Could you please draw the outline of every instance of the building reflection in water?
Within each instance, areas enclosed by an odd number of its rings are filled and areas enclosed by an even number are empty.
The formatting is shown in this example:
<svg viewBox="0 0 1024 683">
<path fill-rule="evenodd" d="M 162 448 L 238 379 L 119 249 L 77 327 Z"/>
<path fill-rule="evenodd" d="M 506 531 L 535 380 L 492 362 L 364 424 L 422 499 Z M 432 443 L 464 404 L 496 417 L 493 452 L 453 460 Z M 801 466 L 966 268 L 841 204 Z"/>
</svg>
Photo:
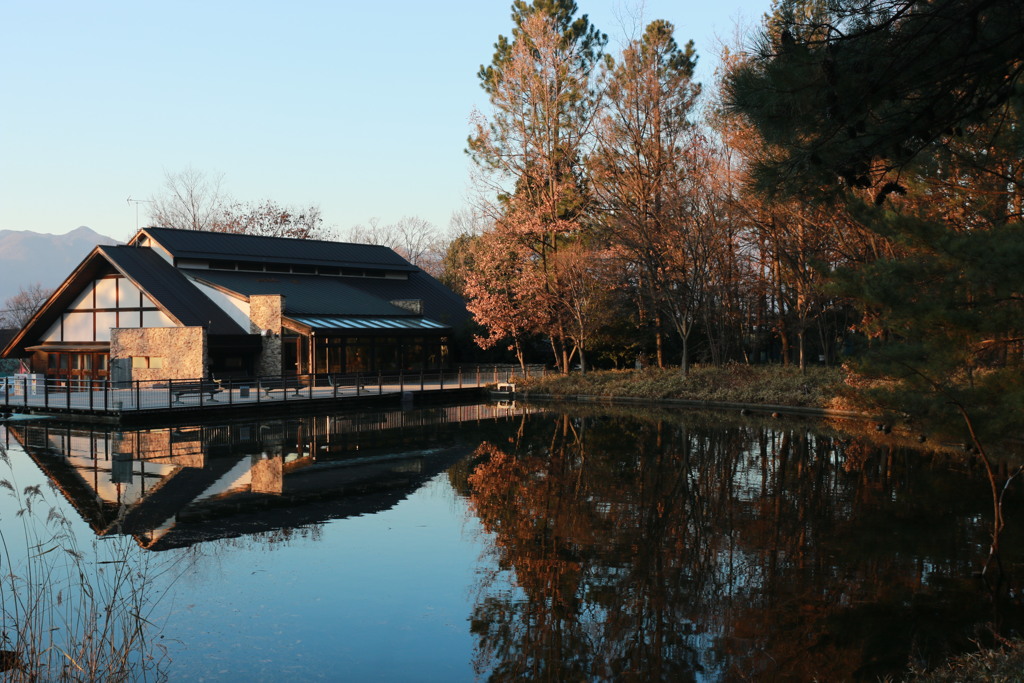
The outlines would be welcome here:
<svg viewBox="0 0 1024 683">
<path fill-rule="evenodd" d="M 467 440 L 474 424 L 490 424 L 523 413 L 519 406 L 481 404 L 241 422 L 128 431 L 27 421 L 8 425 L 7 432 L 37 464 L 98 535 L 131 534 L 143 548 L 158 550 L 187 546 L 202 541 L 297 527 L 388 509 L 430 479 L 470 454 L 478 442 Z"/>
<path fill-rule="evenodd" d="M 951 654 L 1024 631 L 1020 567 L 1024 567 L 1024 490 L 1013 488 L 1008 499 L 1003 583 L 994 591 L 975 576 L 989 539 L 987 483 L 960 451 L 919 452 L 873 431 L 851 436 L 854 425 L 828 426 L 803 422 L 644 408 L 638 411 L 576 404 L 530 413 L 514 407 L 474 406 L 342 415 L 129 432 L 12 423 L 8 430 L 100 535 L 130 533 L 145 549 L 177 548 L 210 539 L 312 527 L 325 521 L 387 509 L 443 472 L 482 554 L 454 612 L 467 594 L 474 674 L 488 680 L 876 680 L 904 672 L 909 662 L 934 666 Z M 381 571 L 380 583 L 357 586 L 366 595 L 391 595 L 395 574 Z M 388 556 L 413 567 L 422 556 L 402 545 Z M 394 618 L 405 625 L 424 616 L 412 610 Z M 423 634 L 426 649 L 450 647 Z M 322 545 L 325 558 L 339 549 Z M 401 652 L 387 641 L 388 656 Z"/>
</svg>

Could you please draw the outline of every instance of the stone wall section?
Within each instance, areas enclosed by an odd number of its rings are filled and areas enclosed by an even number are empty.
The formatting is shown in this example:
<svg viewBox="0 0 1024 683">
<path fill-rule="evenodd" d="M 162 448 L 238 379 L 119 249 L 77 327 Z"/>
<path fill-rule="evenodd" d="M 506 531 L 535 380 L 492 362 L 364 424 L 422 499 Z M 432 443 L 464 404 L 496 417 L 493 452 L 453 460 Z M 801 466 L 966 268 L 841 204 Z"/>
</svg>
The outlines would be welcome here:
<svg viewBox="0 0 1024 683">
<path fill-rule="evenodd" d="M 282 316 L 285 303 L 285 297 L 281 295 L 251 295 L 249 299 L 250 333 L 262 335 L 262 348 L 256 370 L 257 374 L 279 376 L 282 372 L 282 342 L 281 337 L 283 329 Z"/>
<path fill-rule="evenodd" d="M 162 367 L 158 368 L 139 367 L 133 363 L 132 380 L 193 379 L 207 376 L 208 358 L 205 329 L 201 327 L 174 327 L 169 328 L 116 328 L 111 330 L 110 355 L 111 361 L 122 358 L 160 358 Z"/>
<path fill-rule="evenodd" d="M 255 493 L 278 494 L 283 493 L 283 458 L 279 456 L 266 459 L 259 455 L 253 455 L 251 460 L 252 464 L 251 471 L 251 491 Z"/>
<path fill-rule="evenodd" d="M 140 431 L 119 434 L 114 440 L 114 453 L 125 454 L 135 459 L 157 464 L 182 467 L 203 468 L 205 464 L 205 455 L 201 438 L 201 429 L 187 430 L 176 429 L 177 436 L 169 429 L 160 429 L 156 430 Z"/>
</svg>

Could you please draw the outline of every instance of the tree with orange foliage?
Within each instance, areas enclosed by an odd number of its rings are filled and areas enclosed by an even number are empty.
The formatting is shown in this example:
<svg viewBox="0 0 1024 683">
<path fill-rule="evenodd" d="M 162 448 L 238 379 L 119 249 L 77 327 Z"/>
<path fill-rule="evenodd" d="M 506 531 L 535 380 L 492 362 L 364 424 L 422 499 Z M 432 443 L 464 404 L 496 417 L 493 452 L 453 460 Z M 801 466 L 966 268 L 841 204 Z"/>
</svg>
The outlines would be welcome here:
<svg viewBox="0 0 1024 683">
<path fill-rule="evenodd" d="M 554 267 L 561 295 L 556 301 L 556 310 L 565 320 L 563 329 L 574 346 L 571 357 L 578 357 L 581 371 L 585 373 L 587 369 L 586 351 L 592 339 L 610 320 L 614 311 L 611 305 L 616 272 L 611 250 L 596 250 L 578 242 L 562 248 L 554 257 Z"/>
<path fill-rule="evenodd" d="M 496 240 L 504 241 L 504 253 L 530 251 L 530 258 L 523 260 L 520 272 L 537 271 L 526 280 L 507 282 L 510 291 L 525 282 L 541 282 L 545 295 L 536 299 L 530 327 L 550 338 L 557 367 L 568 372 L 570 357 L 565 317 L 556 306 L 566 294 L 554 265 L 560 248 L 579 239 L 588 227 L 588 195 L 584 162 L 598 99 L 591 86 L 591 75 L 606 38 L 590 25 L 585 16 L 575 19 L 575 3 L 552 0 L 536 0 L 530 5 L 518 0 L 513 7 L 513 41 L 500 36 L 492 66 L 480 68 L 481 83 L 491 100 L 492 113 L 489 119 L 479 118 L 467 150 L 481 171 L 486 190 L 495 196 Z M 521 301 L 534 294 L 516 295 Z"/>
<path fill-rule="evenodd" d="M 627 261 L 622 270 L 636 274 L 635 281 L 650 308 L 672 323 L 683 345 L 681 368 L 685 374 L 689 361 L 688 341 L 697 322 L 705 284 L 709 282 L 706 228 L 710 225 L 699 198 L 704 189 L 709 149 L 695 132 L 690 117 L 701 87 L 692 80 L 696 59 L 692 42 L 680 49 L 673 36 L 674 26 L 664 20 L 650 23 L 641 38 L 628 43 L 618 63 L 608 56 L 603 77 L 608 108 L 599 120 L 597 149 L 590 162 L 604 227 Z"/>
<path fill-rule="evenodd" d="M 532 262 L 532 252 L 495 229 L 481 235 L 469 243 L 469 257 L 474 267 L 465 271 L 464 292 L 468 309 L 487 332 L 486 336 L 479 335 L 474 339 L 481 348 L 490 348 L 504 342 L 514 353 L 521 367 L 525 369 L 524 343 L 526 336 L 538 328 L 538 320 L 543 320 L 547 299 L 544 287 Z"/>
</svg>

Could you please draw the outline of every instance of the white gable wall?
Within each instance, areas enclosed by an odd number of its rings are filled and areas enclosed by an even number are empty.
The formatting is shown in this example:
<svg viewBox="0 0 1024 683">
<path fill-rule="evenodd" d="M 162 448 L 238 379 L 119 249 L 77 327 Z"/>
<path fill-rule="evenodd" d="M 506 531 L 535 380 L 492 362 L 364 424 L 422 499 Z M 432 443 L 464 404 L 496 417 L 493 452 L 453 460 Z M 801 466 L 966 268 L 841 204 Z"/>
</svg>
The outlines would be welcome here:
<svg viewBox="0 0 1024 683">
<path fill-rule="evenodd" d="M 44 334 L 41 342 L 83 342 L 110 341 L 110 329 L 115 328 L 129 328 L 150 327 L 165 328 L 178 326 L 163 311 L 159 310 L 154 302 L 126 278 L 118 276 L 102 278 L 92 281 Z"/>
<path fill-rule="evenodd" d="M 146 235 L 141 235 L 138 240 L 134 243 L 136 246 L 152 248 L 154 252 L 160 256 L 169 263 L 174 264 L 174 260 L 170 253 L 161 245 L 157 242 L 151 239 Z"/>
<path fill-rule="evenodd" d="M 205 295 L 230 316 L 243 330 L 250 331 L 250 305 L 247 301 L 228 295 L 220 290 L 192 279 L 193 284 Z"/>
</svg>

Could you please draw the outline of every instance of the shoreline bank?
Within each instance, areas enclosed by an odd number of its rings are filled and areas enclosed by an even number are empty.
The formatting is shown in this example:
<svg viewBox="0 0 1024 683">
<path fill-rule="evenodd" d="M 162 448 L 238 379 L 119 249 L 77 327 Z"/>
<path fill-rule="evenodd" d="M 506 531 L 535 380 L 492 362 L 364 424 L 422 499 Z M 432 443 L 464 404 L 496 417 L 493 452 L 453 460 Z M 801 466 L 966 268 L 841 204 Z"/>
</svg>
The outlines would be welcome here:
<svg viewBox="0 0 1024 683">
<path fill-rule="evenodd" d="M 720 410 L 735 410 L 768 414 L 774 413 L 817 417 L 864 420 L 874 420 L 878 417 L 863 412 L 806 406 L 797 406 L 785 404 L 772 404 L 672 398 L 651 398 L 624 396 L 592 395 L 582 394 L 552 394 L 518 390 L 513 392 L 504 392 L 494 391 L 493 395 L 499 397 L 504 394 L 516 400 L 531 401 L 590 403 L 617 405 L 665 405 Z"/>
<path fill-rule="evenodd" d="M 596 402 L 649 403 L 683 405 L 696 407 L 747 410 L 761 412 L 780 412 L 830 417 L 871 417 L 850 404 L 843 394 L 849 394 L 841 368 L 812 367 L 803 372 L 791 366 L 771 366 L 727 365 L 723 366 L 694 366 L 685 376 L 676 368 L 650 368 L 639 370 L 610 370 L 582 373 L 515 376 L 509 379 L 517 395 L 528 396 L 532 399 Z"/>
</svg>

